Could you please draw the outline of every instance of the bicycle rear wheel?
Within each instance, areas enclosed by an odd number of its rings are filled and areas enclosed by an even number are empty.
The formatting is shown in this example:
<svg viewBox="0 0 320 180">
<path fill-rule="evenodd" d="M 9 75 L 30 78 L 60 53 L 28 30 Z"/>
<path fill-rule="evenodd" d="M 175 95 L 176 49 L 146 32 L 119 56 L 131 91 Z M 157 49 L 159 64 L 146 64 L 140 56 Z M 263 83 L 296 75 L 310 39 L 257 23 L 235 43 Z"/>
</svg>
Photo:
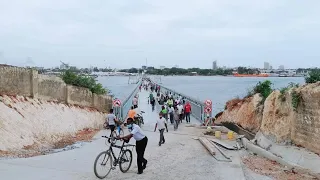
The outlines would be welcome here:
<svg viewBox="0 0 320 180">
<path fill-rule="evenodd" d="M 119 165 L 121 172 L 125 173 L 130 169 L 132 162 L 132 152 L 128 149 L 127 149 L 123 151 L 121 156 Z"/>
<path fill-rule="evenodd" d="M 112 157 L 109 151 L 104 151 L 99 154 L 95 160 L 94 165 L 94 172 L 97 178 L 98 177 L 99 179 L 103 179 L 107 177 L 110 172 L 112 168 Z M 101 167 L 102 172 L 98 171 L 100 170 Z"/>
</svg>

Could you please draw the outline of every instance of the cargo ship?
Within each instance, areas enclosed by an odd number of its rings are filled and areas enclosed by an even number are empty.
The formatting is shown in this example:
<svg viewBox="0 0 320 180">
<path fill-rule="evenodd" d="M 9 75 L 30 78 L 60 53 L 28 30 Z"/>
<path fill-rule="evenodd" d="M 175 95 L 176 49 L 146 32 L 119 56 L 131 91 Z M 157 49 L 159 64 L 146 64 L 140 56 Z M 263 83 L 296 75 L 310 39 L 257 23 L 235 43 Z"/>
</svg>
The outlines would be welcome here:
<svg viewBox="0 0 320 180">
<path fill-rule="evenodd" d="M 234 73 L 233 76 L 236 77 L 269 77 L 269 74 L 262 73 L 260 74 L 242 74 Z"/>
</svg>

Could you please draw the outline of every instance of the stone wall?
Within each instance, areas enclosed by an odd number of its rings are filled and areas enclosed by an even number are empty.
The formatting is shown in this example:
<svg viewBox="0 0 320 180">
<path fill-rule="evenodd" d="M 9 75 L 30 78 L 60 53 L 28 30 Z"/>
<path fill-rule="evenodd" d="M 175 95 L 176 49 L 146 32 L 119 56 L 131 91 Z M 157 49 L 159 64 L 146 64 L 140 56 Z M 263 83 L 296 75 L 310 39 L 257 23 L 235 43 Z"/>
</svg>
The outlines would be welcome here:
<svg viewBox="0 0 320 180">
<path fill-rule="evenodd" d="M 274 142 L 280 143 L 282 144 L 286 144 L 291 142 L 292 122 L 295 117 L 295 113 L 292 106 L 291 96 L 291 92 L 288 92 L 282 95 L 278 90 L 270 94 L 266 100 L 264 104 L 263 117 L 261 126 L 260 130 L 266 137 Z"/>
<path fill-rule="evenodd" d="M 252 132 L 256 133 L 257 129 L 265 137 L 273 142 L 281 144 L 288 144 L 292 143 L 306 148 L 316 153 L 320 154 L 320 82 L 317 83 L 304 85 L 296 89 L 291 89 L 282 94 L 277 90 L 270 94 L 263 104 L 263 111 L 259 111 L 260 107 L 255 105 L 258 101 L 256 97 L 247 98 L 243 100 L 236 99 L 232 100 L 227 103 L 227 108 L 217 120 L 217 123 L 226 122 L 233 122 Z M 296 110 L 292 104 L 294 91 L 299 102 Z"/>
<path fill-rule="evenodd" d="M 54 76 L 40 75 L 39 73 L 38 78 L 38 97 L 45 100 L 56 100 L 59 102 L 65 102 L 66 100 L 67 92 L 67 87 L 63 80 L 61 78 Z"/>
<path fill-rule="evenodd" d="M 255 96 L 244 99 L 235 99 L 227 102 L 226 107 L 226 109 L 222 114 L 214 123 L 219 124 L 223 122 L 229 122 L 234 123 L 249 131 L 256 133 L 259 129 L 261 124 L 262 116 L 262 97 L 258 94 L 255 95 Z"/>
<path fill-rule="evenodd" d="M 16 67 L 4 66 L 0 65 L 0 93 L 2 94 L 13 95 L 17 95 L 17 94 L 25 96 L 31 96 L 32 94 L 31 89 L 32 91 L 32 70 L 30 69 L 20 68 Z"/>
<path fill-rule="evenodd" d="M 74 86 L 66 85 L 62 79 L 58 77 L 54 76 L 41 75 L 35 70 L 24 68 L 0 65 L 0 94 L 9 95 L 17 95 L 38 98 L 45 100 L 52 101 L 57 101 L 63 103 L 95 108 L 101 111 L 107 112 L 112 106 L 112 98 L 107 95 L 99 95 L 94 94 L 88 89 Z"/>
<path fill-rule="evenodd" d="M 292 126 L 293 124 L 291 137 L 293 142 L 298 145 L 305 147 L 319 154 L 320 154 L 320 82 L 312 84 L 300 88 L 296 91 L 301 97 L 300 102 L 298 105 L 296 118 L 293 119 Z"/>
</svg>

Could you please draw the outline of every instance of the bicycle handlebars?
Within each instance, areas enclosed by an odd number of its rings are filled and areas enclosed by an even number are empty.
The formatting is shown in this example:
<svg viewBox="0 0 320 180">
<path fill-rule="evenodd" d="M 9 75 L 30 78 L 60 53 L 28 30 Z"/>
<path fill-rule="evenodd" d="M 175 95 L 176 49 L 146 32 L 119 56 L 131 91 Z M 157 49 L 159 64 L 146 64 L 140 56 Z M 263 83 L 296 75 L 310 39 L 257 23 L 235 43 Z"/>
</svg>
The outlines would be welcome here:
<svg viewBox="0 0 320 180">
<path fill-rule="evenodd" d="M 121 146 L 123 147 L 119 146 L 113 144 L 112 146 L 117 148 L 128 147 L 133 146 L 133 147 L 136 145 L 128 144 L 124 145 L 124 141 L 123 144 L 123 146 Z M 112 138 L 105 136 L 101 136 L 104 138 L 110 139 Z M 122 138 L 121 140 L 123 141 Z"/>
</svg>

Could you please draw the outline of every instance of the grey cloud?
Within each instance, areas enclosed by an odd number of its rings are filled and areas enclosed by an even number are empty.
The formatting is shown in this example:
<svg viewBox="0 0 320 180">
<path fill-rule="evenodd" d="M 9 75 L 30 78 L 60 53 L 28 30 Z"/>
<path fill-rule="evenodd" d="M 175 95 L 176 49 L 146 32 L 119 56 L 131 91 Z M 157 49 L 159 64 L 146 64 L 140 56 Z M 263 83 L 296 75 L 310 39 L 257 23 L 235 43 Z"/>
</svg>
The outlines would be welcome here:
<svg viewBox="0 0 320 180">
<path fill-rule="evenodd" d="M 165 0 L 160 1 L 144 0 L 137 1 L 121 0 L 114 1 L 60 0 L 53 1 L 45 0 L 35 0 L 23 1 L 13 0 L 1 3 L 0 10 L 0 49 L 2 53 L 0 60 L 17 64 L 23 64 L 29 56 L 36 65 L 48 67 L 58 65 L 60 60 L 82 67 L 91 65 L 104 66 L 110 65 L 121 68 L 133 66 L 140 66 L 145 63 L 145 58 L 149 58 L 148 65 L 161 66 L 159 65 L 172 66 L 179 63 L 181 67 L 196 67 L 209 68 L 213 59 L 217 59 L 220 65 L 235 66 L 239 65 L 254 66 L 262 66 L 263 61 L 268 61 L 275 66 L 282 64 L 293 67 L 304 66 L 320 66 L 318 53 L 320 20 L 318 8 L 320 1 L 314 0 L 305 1 L 291 0 L 276 1 L 278 0 L 260 1 L 251 0 L 235 1 L 227 0 L 223 1 L 213 0 L 184 1 L 180 0 L 173 1 Z"/>
</svg>

